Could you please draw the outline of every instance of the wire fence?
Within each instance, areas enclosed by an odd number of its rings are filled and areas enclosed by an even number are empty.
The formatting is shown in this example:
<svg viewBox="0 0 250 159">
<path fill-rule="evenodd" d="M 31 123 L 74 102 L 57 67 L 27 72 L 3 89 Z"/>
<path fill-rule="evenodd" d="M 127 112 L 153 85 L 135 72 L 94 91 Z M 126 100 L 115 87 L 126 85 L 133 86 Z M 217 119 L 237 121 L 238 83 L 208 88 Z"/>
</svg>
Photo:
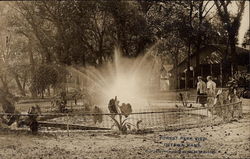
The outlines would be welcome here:
<svg viewBox="0 0 250 159">
<path fill-rule="evenodd" d="M 242 117 L 242 101 L 239 102 L 220 105 L 216 105 L 212 107 L 196 107 L 192 108 L 180 107 L 175 107 L 158 109 L 146 110 L 139 110 L 130 114 L 126 117 L 120 113 L 116 114 L 106 113 L 98 113 L 80 112 L 56 113 L 24 114 L 16 114 L 0 113 L 0 116 L 17 116 L 25 118 L 31 116 L 38 116 L 38 120 L 40 124 L 42 130 L 49 128 L 66 129 L 69 131 L 77 129 L 84 130 L 117 130 L 117 125 L 115 120 L 120 124 L 122 123 L 127 125 L 128 130 L 154 130 L 152 131 L 176 130 L 184 128 L 200 127 L 214 125 L 231 121 L 232 120 L 236 120 Z M 172 105 L 181 104 L 175 101 Z"/>
</svg>

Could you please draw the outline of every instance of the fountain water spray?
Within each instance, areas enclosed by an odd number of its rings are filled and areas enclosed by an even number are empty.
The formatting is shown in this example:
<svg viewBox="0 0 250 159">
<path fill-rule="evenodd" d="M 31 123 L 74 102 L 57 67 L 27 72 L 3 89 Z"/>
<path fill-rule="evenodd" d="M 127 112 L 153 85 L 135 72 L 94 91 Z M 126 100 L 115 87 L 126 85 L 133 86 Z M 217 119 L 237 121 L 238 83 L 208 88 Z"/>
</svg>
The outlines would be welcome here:
<svg viewBox="0 0 250 159">
<path fill-rule="evenodd" d="M 116 47 L 114 51 L 114 57 L 112 61 L 108 61 L 107 63 L 102 65 L 101 68 L 89 67 L 84 68 L 80 68 L 70 67 L 69 69 L 72 74 L 77 74 L 82 81 L 83 85 L 90 93 L 95 103 L 101 107 L 106 109 L 108 103 L 110 99 L 117 96 L 120 103 L 130 103 L 134 109 L 143 109 L 149 105 L 147 101 L 147 95 L 153 93 L 152 88 L 152 82 L 158 82 L 157 79 L 160 76 L 156 74 L 159 70 L 159 65 L 154 56 L 152 56 L 154 52 L 155 46 L 159 43 L 157 42 L 142 56 L 133 59 L 131 58 L 122 57 L 122 53 L 119 48 Z"/>
</svg>

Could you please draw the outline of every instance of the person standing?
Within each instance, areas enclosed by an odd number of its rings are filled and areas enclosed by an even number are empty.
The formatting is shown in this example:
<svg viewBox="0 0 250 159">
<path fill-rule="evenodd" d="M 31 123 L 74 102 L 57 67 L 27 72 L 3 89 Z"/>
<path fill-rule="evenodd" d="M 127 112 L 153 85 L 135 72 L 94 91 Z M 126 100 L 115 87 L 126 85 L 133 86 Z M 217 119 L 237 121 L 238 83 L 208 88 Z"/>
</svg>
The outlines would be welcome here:
<svg viewBox="0 0 250 159">
<path fill-rule="evenodd" d="M 216 83 L 213 81 L 211 76 L 207 76 L 207 89 L 208 101 L 208 105 L 211 105 L 209 106 L 213 105 L 215 96 L 216 96 Z"/>
<path fill-rule="evenodd" d="M 197 102 L 199 102 L 202 106 L 203 107 L 204 107 L 207 101 L 206 92 L 206 84 L 203 80 L 201 76 L 196 77 L 198 78 L 197 89 Z"/>
</svg>

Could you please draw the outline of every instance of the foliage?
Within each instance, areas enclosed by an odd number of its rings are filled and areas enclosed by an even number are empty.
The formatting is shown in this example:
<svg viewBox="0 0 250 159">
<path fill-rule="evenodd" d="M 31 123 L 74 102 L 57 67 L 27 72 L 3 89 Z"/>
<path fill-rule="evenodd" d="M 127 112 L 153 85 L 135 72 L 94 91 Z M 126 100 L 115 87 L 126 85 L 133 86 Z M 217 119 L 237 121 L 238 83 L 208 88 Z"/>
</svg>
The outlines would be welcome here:
<svg viewBox="0 0 250 159">
<path fill-rule="evenodd" d="M 242 45 L 245 49 L 246 48 L 248 44 L 249 47 L 250 43 L 250 29 L 248 29 L 244 36 L 244 39 Z"/>
<path fill-rule="evenodd" d="M 16 30 L 17 28 L 10 23 L 11 19 L 11 17 L 16 13 L 6 4 L 5 3 L 2 13 L 1 21 L 3 21 L 2 27 L 1 34 L 3 38 L 0 40 L 0 44 L 1 48 L 0 51 L 1 57 L 2 57 L 0 62 L 1 68 L 0 76 L 3 87 L 6 91 L 9 91 L 10 84 L 12 84 L 10 79 L 14 79 L 13 80 L 16 84 L 20 94 L 24 96 L 26 95 L 25 89 L 27 84 L 29 83 L 30 73 L 29 75 L 30 70 L 29 61 L 27 57 L 28 56 L 28 41 L 26 37 L 22 35 L 17 33 Z"/>
<path fill-rule="evenodd" d="M 145 19 L 142 15 L 138 14 L 136 10 L 136 6 L 130 5 L 129 2 L 108 1 L 103 2 L 99 1 L 88 1 L 84 2 L 80 1 L 51 1 L 47 2 L 41 1 L 37 1 L 33 2 L 16 2 L 17 9 L 21 12 L 23 17 L 27 22 L 32 34 L 34 35 L 39 45 L 39 51 L 43 57 L 44 61 L 48 63 L 55 61 L 58 63 L 71 64 L 75 63 L 84 65 L 88 63 L 92 65 L 99 64 L 112 57 L 113 46 L 118 43 L 125 51 L 128 56 L 137 56 L 142 51 L 143 47 L 148 38 L 146 32 L 151 33 L 147 30 L 144 30 L 148 27 L 141 27 L 147 25 Z"/>
<path fill-rule="evenodd" d="M 111 99 L 108 106 L 110 113 L 113 113 L 110 116 L 115 123 L 115 125 L 122 133 L 126 133 L 128 129 L 131 129 L 131 125 L 132 126 L 134 125 L 128 122 L 127 121 L 128 117 L 132 112 L 132 108 L 130 104 L 128 103 L 126 104 L 124 103 L 123 102 L 121 106 L 117 105 L 119 104 L 119 100 L 118 102 L 117 97 L 114 98 L 116 99 Z M 119 120 L 118 121 L 115 117 L 117 114 L 119 118 Z M 137 125 L 137 128 L 139 128 L 139 125 Z M 122 118 L 125 117 L 124 119 Z M 119 113 L 120 112 L 122 113 Z"/>
<path fill-rule="evenodd" d="M 61 84 L 66 81 L 63 81 L 64 78 L 65 80 L 66 73 L 67 72 L 61 69 L 63 68 L 52 66 L 54 65 L 40 65 L 35 72 L 33 78 L 32 76 L 31 88 L 31 92 L 43 95 L 44 91 L 50 87 L 52 87 L 54 88 L 60 84 Z"/>
<path fill-rule="evenodd" d="M 227 58 L 231 58 L 233 63 L 234 69 L 235 70 L 237 70 L 238 65 L 237 62 L 236 46 L 238 39 L 237 39 L 240 26 L 242 17 L 244 11 L 245 5 L 246 0 L 238 1 L 237 2 L 221 0 L 215 0 L 214 2 L 216 6 L 218 14 L 218 15 L 220 18 L 221 23 L 224 25 L 224 29 L 227 31 L 228 43 L 227 45 L 230 46 L 230 52 L 227 52 L 226 60 Z M 233 3 L 235 3 L 237 6 L 237 12 L 235 13 L 230 12 L 229 9 Z"/>
<path fill-rule="evenodd" d="M 216 0 L 215 3 L 203 0 L 197 1 L 192 0 L 186 1 L 144 1 L 134 0 L 130 1 L 120 0 L 98 1 L 100 0 L 82 1 L 62 1 L 52 0 L 50 1 L 21 1 L 9 2 L 0 13 L 6 17 L 3 21 L 0 21 L 0 32 L 13 38 L 4 39 L 0 39 L 0 51 L 3 56 L 7 51 L 9 55 L 9 61 L 1 65 L 0 80 L 7 90 L 9 79 L 14 76 L 17 86 L 22 94 L 25 95 L 25 86 L 30 82 L 29 79 L 36 76 L 35 71 L 39 70 L 40 65 L 77 65 L 88 66 L 86 65 L 99 66 L 105 62 L 113 60 L 113 52 L 114 46 L 120 46 L 124 56 L 134 58 L 146 52 L 144 51 L 156 44 L 158 49 L 156 53 L 161 59 L 162 64 L 172 64 L 176 67 L 182 60 L 188 57 L 187 64 L 187 68 L 190 69 L 190 56 L 197 51 L 197 62 L 199 62 L 198 51 L 202 46 L 213 43 L 226 44 L 227 38 L 230 34 L 232 51 L 237 37 L 237 32 L 244 7 L 245 0 L 241 2 L 237 2 L 239 10 L 235 16 L 227 11 L 231 1 Z M 216 5 L 218 12 L 215 17 L 210 14 L 211 8 Z M 41 93 L 48 85 L 41 83 L 41 88 L 35 91 Z M 51 76 L 56 76 L 53 72 L 49 72 Z M 35 83 L 33 78 L 31 82 L 34 87 Z M 213 6 L 208 6 L 210 2 Z M 6 46 L 8 40 L 8 49 Z M 51 86 L 55 83 L 48 84 Z M 12 65 L 12 61 L 16 62 Z M 51 77 L 51 80 L 56 77 Z"/>
<path fill-rule="evenodd" d="M 88 64 L 93 65 L 98 65 L 103 63 L 104 61 L 112 59 L 113 46 L 118 44 L 121 48 L 124 56 L 135 57 L 137 56 L 157 41 L 157 39 L 163 39 L 170 40 L 169 35 L 173 35 L 185 44 L 185 47 L 198 47 L 205 43 L 209 43 L 209 37 L 211 33 L 212 27 L 209 21 L 208 14 L 211 8 L 206 8 L 208 2 L 204 1 L 198 2 L 192 1 L 160 2 L 154 1 L 150 2 L 146 1 L 118 1 L 114 0 L 108 1 L 98 1 L 97 0 L 84 2 L 80 1 L 52 1 L 18 2 L 14 4 L 26 22 L 26 28 L 30 28 L 29 34 L 33 34 L 38 45 L 38 50 L 41 54 L 45 62 L 52 63 L 50 62 L 62 63 L 70 65 L 75 63 L 84 65 Z"/>
</svg>

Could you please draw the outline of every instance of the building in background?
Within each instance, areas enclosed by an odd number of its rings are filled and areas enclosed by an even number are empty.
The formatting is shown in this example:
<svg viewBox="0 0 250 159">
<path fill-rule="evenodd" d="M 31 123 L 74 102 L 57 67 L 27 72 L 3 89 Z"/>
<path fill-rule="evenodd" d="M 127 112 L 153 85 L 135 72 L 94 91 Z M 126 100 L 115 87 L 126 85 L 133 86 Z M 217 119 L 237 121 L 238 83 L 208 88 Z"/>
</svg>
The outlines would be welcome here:
<svg viewBox="0 0 250 159">
<path fill-rule="evenodd" d="M 214 80 L 219 87 L 224 87 L 229 78 L 233 74 L 232 63 L 230 57 L 226 62 L 225 59 L 225 54 L 227 49 L 225 45 L 209 45 L 200 49 L 199 54 L 199 66 L 200 70 L 198 71 L 196 62 L 196 58 L 197 52 L 191 55 L 190 67 L 191 73 L 191 78 L 187 82 L 191 88 L 195 88 L 197 80 L 197 76 L 207 77 L 208 76 L 212 76 Z M 248 49 L 243 48 L 239 47 L 236 47 L 236 51 L 238 55 L 237 57 L 238 63 L 238 71 L 249 73 L 250 73 L 250 50 Z M 187 58 L 177 65 L 177 68 L 173 68 L 173 69 L 169 71 L 175 73 L 175 69 L 177 69 L 178 75 L 178 84 L 177 89 L 181 89 L 188 88 L 185 86 L 186 74 L 186 68 Z"/>
<path fill-rule="evenodd" d="M 160 91 L 166 91 L 170 90 L 171 87 L 170 82 L 171 77 L 171 73 L 169 71 L 174 67 L 171 65 L 163 65 L 160 72 Z"/>
</svg>

